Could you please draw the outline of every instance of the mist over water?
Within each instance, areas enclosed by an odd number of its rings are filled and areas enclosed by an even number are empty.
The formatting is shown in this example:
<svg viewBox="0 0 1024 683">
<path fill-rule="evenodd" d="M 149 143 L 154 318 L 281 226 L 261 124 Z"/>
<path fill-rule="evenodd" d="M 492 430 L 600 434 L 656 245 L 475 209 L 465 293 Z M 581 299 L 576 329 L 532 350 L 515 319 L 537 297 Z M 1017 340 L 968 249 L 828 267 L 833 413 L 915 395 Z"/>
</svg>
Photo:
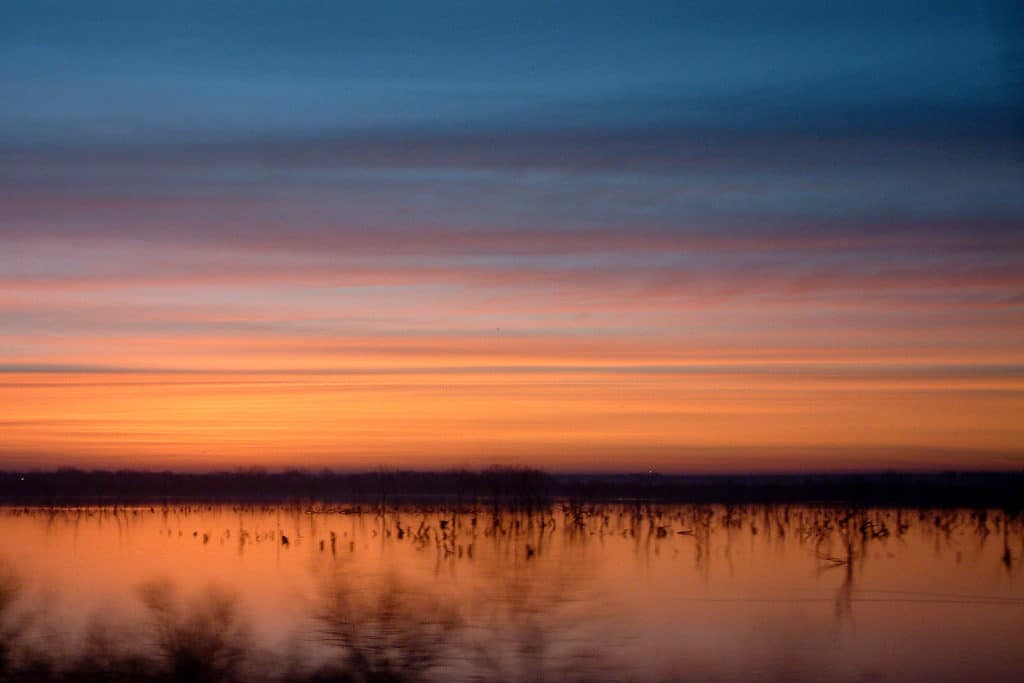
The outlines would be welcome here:
<svg viewBox="0 0 1024 683">
<path fill-rule="evenodd" d="M 3 568 L 0 595 L 0 663 L 3 680 L 208 680 L 212 681 L 441 680 L 757 680 L 1012 681 L 1024 675 L 1024 654 L 1019 646 L 1024 619 L 1024 519 L 1002 511 L 956 510 L 939 511 L 793 506 L 725 506 L 566 503 L 527 509 L 402 505 L 385 509 L 345 505 L 8 508 L 0 510 Z"/>
</svg>

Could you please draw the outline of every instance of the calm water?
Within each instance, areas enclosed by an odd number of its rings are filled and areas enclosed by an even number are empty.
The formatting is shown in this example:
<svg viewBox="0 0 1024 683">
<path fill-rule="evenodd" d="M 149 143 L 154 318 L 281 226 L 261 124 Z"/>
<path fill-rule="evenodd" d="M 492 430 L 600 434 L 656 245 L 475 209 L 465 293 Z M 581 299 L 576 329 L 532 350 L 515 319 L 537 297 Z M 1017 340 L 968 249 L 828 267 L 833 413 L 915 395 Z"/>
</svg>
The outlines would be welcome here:
<svg viewBox="0 0 1024 683">
<path fill-rule="evenodd" d="M 219 506 L 0 510 L 3 568 L 2 621 L 10 651 L 44 651 L 60 661 L 72 661 L 99 647 L 142 657 L 167 656 L 169 637 L 212 638 L 232 649 L 231 670 L 244 680 L 277 680 L 356 660 L 366 669 L 395 668 L 414 678 L 496 680 L 759 680 L 1024 681 L 1024 537 L 1020 524 L 999 512 L 852 511 L 799 507 L 624 506 L 552 507 L 534 514 L 407 507 L 380 514 L 371 509 Z"/>
</svg>

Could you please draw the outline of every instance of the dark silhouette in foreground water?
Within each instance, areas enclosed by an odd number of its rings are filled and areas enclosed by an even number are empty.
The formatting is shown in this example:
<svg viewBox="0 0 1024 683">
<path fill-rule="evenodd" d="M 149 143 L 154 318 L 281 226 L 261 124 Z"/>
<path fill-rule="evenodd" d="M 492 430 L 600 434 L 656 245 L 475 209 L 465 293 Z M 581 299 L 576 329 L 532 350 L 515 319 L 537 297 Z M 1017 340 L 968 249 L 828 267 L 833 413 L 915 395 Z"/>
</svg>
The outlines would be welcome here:
<svg viewBox="0 0 1024 683">
<path fill-rule="evenodd" d="M 542 564 L 556 542 L 586 558 L 612 539 L 627 542 L 638 560 L 689 547 L 698 574 L 709 572 L 713 545 L 724 546 L 726 559 L 756 539 L 796 542 L 809 575 L 842 575 L 831 601 L 838 624 L 851 619 L 860 598 L 857 583 L 860 570 L 881 552 L 896 552 L 911 536 L 933 543 L 937 555 L 974 549 L 991 564 L 987 571 L 1018 577 L 1024 552 L 1024 520 L 1017 512 L 985 509 L 880 509 L 851 506 L 600 504 L 577 499 L 528 507 L 490 504 L 392 505 L 350 505 L 320 504 L 230 508 L 240 515 L 251 509 L 279 520 L 273 529 L 239 529 L 233 535 L 173 524 L 203 524 L 204 506 L 5 508 L 2 515 L 37 518 L 49 527 L 112 524 L 121 535 L 131 519 L 162 518 L 161 533 L 207 549 L 211 544 L 234 543 L 243 554 L 247 543 L 270 543 L 278 553 L 306 551 L 324 560 L 304 627 L 279 644 L 260 639 L 234 588 L 213 586 L 185 594 L 173 580 L 157 578 L 132 587 L 137 615 L 94 614 L 81 629 L 65 628 L 36 595 L 26 590 L 26 578 L 5 567 L 0 573 L 0 681 L 80 682 L 109 681 L 224 683 L 299 683 L 470 680 L 482 681 L 631 680 L 641 679 L 616 657 L 620 643 L 600 630 L 592 605 L 581 615 L 563 609 L 586 591 L 585 569 Z M 411 583 L 388 570 L 361 584 L 340 558 L 356 554 L 368 539 L 382 549 L 402 547 L 435 558 L 438 573 L 462 565 L 470 577 L 486 576 L 495 589 L 457 601 L 445 598 L 427 582 Z M 739 674 L 680 663 L 658 678 L 645 675 L 641 680 L 815 680 L 813 634 L 810 648 L 805 641 L 774 659 L 771 671 L 758 664 Z M 951 603 L 1024 611 L 1024 599 L 899 593 L 885 599 L 908 604 Z M 308 531 L 289 538 L 280 529 L 281 515 L 299 518 Z M 342 522 L 362 530 L 358 547 L 354 536 L 335 533 Z M 479 559 L 484 548 L 496 549 L 493 564 Z M 678 624 L 697 634 L 708 624 Z M 793 656 L 810 657 L 810 663 L 792 664 Z M 877 591 L 862 599 L 877 602 Z M 889 680 L 883 671 L 871 678 Z M 998 554 L 989 544 L 998 538 Z"/>
<path fill-rule="evenodd" d="M 470 644 L 458 610 L 391 580 L 377 592 L 364 595 L 338 581 L 324 591 L 323 604 L 312 613 L 311 642 L 296 643 L 292 650 L 272 652 L 261 647 L 251 636 L 251 628 L 240 615 L 236 597 L 229 591 L 212 587 L 190 600 L 183 599 L 168 580 L 141 586 L 137 594 L 148 615 L 142 623 L 113 625 L 93 621 L 78 648 L 62 651 L 43 635 L 50 629 L 41 613 L 16 607 L 17 580 L 7 574 L 0 604 L 0 681 L 66 682 L 105 681 L 150 683 L 332 682 L 375 683 L 435 680 L 438 669 L 468 655 L 462 667 L 473 680 L 511 680 L 501 674 L 500 665 L 481 656 L 486 643 L 478 643 L 473 650 L 455 651 Z M 573 678 L 561 668 L 552 680 L 591 680 L 590 675 Z M 529 670 L 542 675 L 529 680 L 544 680 L 543 672 L 535 666 Z"/>
</svg>

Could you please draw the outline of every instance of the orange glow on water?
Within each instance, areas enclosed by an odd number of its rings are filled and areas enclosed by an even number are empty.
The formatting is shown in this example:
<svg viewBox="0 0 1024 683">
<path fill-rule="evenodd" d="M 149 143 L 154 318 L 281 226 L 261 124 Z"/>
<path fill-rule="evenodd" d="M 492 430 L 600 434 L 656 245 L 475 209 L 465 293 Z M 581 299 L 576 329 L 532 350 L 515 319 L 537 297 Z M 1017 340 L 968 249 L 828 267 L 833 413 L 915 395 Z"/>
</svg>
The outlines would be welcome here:
<svg viewBox="0 0 1024 683">
<path fill-rule="evenodd" d="M 720 508 L 680 506 L 596 506 L 577 524 L 557 509 L 531 515 L 508 512 L 495 521 L 487 511 L 400 508 L 352 514 L 350 507 L 312 511 L 301 507 L 159 506 L 152 508 L 0 509 L 0 569 L 19 578 L 23 599 L 40 601 L 64 638 L 73 643 L 100 614 L 106 627 L 131 626 L 124 644 L 133 644 L 149 626 L 138 596 L 142 585 L 169 581 L 182 601 L 202 599 L 212 587 L 236 598 L 242 620 L 254 628 L 258 645 L 287 653 L 299 643 L 315 651 L 319 615 L 337 585 L 357 591 L 349 618 L 364 616 L 394 587 L 404 596 L 428 597 L 456 611 L 461 623 L 441 654 L 443 667 L 466 665 L 465 654 L 482 637 L 491 652 L 523 653 L 521 637 L 540 634 L 546 646 L 544 666 L 566 665 L 570 645 L 591 647 L 594 654 L 572 665 L 607 677 L 609 667 L 622 667 L 633 679 L 658 680 L 679 669 L 747 680 L 768 669 L 785 672 L 787 680 L 857 680 L 880 668 L 895 680 L 1015 680 L 1024 662 L 1017 642 L 1024 594 L 1020 569 L 1002 562 L 1003 542 L 993 530 L 1010 523 L 1009 544 L 1018 553 L 1021 526 L 994 510 L 981 521 L 967 510 L 936 513 L 867 509 L 852 521 L 839 522 L 847 511 L 796 506 Z M 414 619 L 417 602 L 407 598 L 394 605 L 401 617 Z M 862 537 L 862 523 L 887 534 Z M 845 565 L 850 538 L 854 544 L 853 565 Z M 432 530 L 429 539 L 417 536 L 423 527 Z M 942 649 L 932 647 L 936 638 L 947 639 Z"/>
</svg>

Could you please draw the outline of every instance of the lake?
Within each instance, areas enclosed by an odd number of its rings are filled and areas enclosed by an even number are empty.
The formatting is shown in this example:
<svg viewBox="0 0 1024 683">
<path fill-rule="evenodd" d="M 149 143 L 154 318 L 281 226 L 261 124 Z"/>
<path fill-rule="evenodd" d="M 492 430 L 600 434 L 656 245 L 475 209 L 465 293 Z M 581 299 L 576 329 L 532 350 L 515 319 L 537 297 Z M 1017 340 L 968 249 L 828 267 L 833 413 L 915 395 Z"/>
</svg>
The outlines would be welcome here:
<svg viewBox="0 0 1024 683">
<path fill-rule="evenodd" d="M 0 584 L 0 664 L 9 672 L 41 671 L 58 678 L 89 667 L 129 681 L 144 674 L 179 680 L 345 680 L 888 681 L 1024 681 L 1024 521 L 1001 511 L 861 509 L 805 506 L 736 506 L 561 503 L 532 509 L 401 505 L 383 511 L 368 505 L 180 505 L 0 509 L 2 576 Z"/>
</svg>

